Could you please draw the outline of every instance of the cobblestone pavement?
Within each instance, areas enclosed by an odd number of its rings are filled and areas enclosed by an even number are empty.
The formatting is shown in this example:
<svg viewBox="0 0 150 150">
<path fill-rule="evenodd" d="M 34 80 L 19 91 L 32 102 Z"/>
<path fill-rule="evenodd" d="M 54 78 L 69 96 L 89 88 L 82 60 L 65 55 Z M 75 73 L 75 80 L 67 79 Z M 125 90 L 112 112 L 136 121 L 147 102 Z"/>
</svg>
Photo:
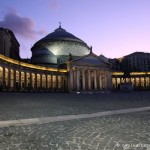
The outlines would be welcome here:
<svg viewBox="0 0 150 150">
<path fill-rule="evenodd" d="M 53 123 L 44 124 L 38 125 L 34 125 L 18 127 L 12 126 L 0 129 L 0 150 L 150 150 L 150 111 L 142 111 L 144 112 L 137 113 L 125 114 L 109 116 L 95 118 L 93 119 L 86 119 Z"/>
<path fill-rule="evenodd" d="M 85 93 L 80 94 L 70 93 L 72 94 L 66 93 L 11 93 L 0 93 L 0 121 L 8 120 L 12 120 L 34 118 L 55 116 L 66 115 L 71 115 L 93 113 L 104 111 L 121 109 L 132 108 L 141 107 L 145 107 L 150 106 L 150 92 L 134 92 L 132 93 L 105 93 L 83 94 Z"/>
<path fill-rule="evenodd" d="M 122 114 L 98 117 L 96 118 L 81 119 L 69 121 L 56 122 L 44 124 L 35 125 L 19 126 L 12 126 L 0 128 L 0 150 L 150 150 L 150 111 L 143 111 L 141 112 L 137 112 L 126 114 Z M 63 115 L 74 114 L 93 113 L 103 111 L 122 109 L 129 108 L 139 107 L 150 106 L 150 92 L 143 92 L 139 93 L 132 93 L 88 94 L 71 94 L 69 95 L 64 93 L 62 94 L 37 94 L 39 93 L 31 94 L 0 94 L 0 120 L 4 120 L 19 119 L 39 117 Z"/>
</svg>

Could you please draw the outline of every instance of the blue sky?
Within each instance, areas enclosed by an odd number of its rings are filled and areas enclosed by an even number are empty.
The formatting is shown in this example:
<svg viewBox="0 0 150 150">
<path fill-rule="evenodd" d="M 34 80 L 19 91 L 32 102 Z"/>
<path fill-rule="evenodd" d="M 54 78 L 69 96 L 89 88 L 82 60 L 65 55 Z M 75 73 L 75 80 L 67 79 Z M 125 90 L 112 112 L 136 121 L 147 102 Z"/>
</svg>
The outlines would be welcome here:
<svg viewBox="0 0 150 150">
<path fill-rule="evenodd" d="M 53 32 L 59 25 L 58 21 L 62 21 L 62 27 L 68 31 L 81 39 L 87 43 L 88 45 L 93 47 L 93 52 L 98 55 L 102 54 L 110 58 L 118 58 L 136 51 L 150 52 L 150 0 L 74 0 L 32 0 L 5 0 L 1 2 L 0 9 L 0 26 L 2 27 L 11 29 L 15 34 L 20 44 L 20 54 L 22 58 L 31 57 L 31 53 L 30 49 L 34 43 L 49 33 Z"/>
</svg>

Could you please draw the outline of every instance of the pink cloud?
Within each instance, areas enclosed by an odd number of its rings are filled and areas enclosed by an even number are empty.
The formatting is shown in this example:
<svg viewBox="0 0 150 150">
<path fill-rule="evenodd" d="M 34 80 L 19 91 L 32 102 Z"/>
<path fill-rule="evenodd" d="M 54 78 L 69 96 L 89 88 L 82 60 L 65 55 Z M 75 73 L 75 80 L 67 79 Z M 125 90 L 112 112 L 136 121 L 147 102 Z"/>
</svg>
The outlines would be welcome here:
<svg viewBox="0 0 150 150">
<path fill-rule="evenodd" d="M 41 31 L 36 31 L 35 28 L 35 23 L 32 18 L 27 17 L 23 17 L 19 15 L 15 9 L 11 8 L 10 7 L 8 12 L 4 17 L 2 21 L 0 21 L 0 27 L 8 28 L 9 29 L 13 31 L 13 32 L 21 37 L 28 39 L 36 39 L 38 35 L 43 35 L 47 32 L 43 29 L 39 30 Z"/>
<path fill-rule="evenodd" d="M 50 5 L 50 9 L 59 9 L 60 7 L 60 2 L 57 0 L 50 0 L 49 7 Z"/>
</svg>

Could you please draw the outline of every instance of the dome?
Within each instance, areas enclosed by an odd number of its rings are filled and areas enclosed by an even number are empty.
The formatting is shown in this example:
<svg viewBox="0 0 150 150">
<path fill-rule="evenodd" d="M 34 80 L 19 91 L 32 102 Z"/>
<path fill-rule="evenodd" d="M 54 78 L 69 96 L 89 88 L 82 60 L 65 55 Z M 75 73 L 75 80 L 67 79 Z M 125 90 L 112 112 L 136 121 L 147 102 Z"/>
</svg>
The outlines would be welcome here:
<svg viewBox="0 0 150 150">
<path fill-rule="evenodd" d="M 48 50 L 49 49 L 42 47 L 44 48 L 39 49 L 38 51 L 34 51 L 34 53 L 32 57 L 31 62 L 35 64 L 57 64 L 57 59 L 53 53 Z"/>
<path fill-rule="evenodd" d="M 59 40 L 68 41 L 72 41 L 81 43 L 86 45 L 86 43 L 72 34 L 66 31 L 65 29 L 61 28 L 61 26 L 58 27 L 60 28 L 58 28 L 53 32 L 49 34 L 40 40 L 35 44 L 37 44 L 44 41 L 61 41 Z"/>
<path fill-rule="evenodd" d="M 50 33 L 43 38 L 36 42 L 32 48 L 31 47 L 32 54 L 31 62 L 39 64 L 35 61 L 37 57 L 44 55 L 44 58 L 46 57 L 45 55 L 49 55 L 50 57 L 47 56 L 47 58 L 52 59 L 53 57 L 58 60 L 57 61 L 51 60 L 53 61 L 46 59 L 47 60 L 43 60 L 43 64 L 51 62 L 59 63 L 57 64 L 63 63 L 67 61 L 70 53 L 71 53 L 73 58 L 76 58 L 89 54 L 90 49 L 88 45 L 82 40 L 72 34 L 68 32 L 60 26 L 54 32 Z M 32 60 L 33 58 L 34 60 L 33 62 Z"/>
</svg>

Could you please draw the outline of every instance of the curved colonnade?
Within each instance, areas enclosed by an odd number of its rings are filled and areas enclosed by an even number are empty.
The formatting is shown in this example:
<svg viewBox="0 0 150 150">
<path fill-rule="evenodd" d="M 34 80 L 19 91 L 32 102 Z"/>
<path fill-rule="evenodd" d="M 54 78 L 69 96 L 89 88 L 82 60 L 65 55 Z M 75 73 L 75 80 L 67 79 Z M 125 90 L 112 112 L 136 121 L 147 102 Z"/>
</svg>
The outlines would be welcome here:
<svg viewBox="0 0 150 150">
<path fill-rule="evenodd" d="M 6 91 L 68 91 L 68 85 L 67 70 L 47 67 L 30 64 L 22 62 L 0 55 L 0 86 L 1 90 Z"/>
</svg>

